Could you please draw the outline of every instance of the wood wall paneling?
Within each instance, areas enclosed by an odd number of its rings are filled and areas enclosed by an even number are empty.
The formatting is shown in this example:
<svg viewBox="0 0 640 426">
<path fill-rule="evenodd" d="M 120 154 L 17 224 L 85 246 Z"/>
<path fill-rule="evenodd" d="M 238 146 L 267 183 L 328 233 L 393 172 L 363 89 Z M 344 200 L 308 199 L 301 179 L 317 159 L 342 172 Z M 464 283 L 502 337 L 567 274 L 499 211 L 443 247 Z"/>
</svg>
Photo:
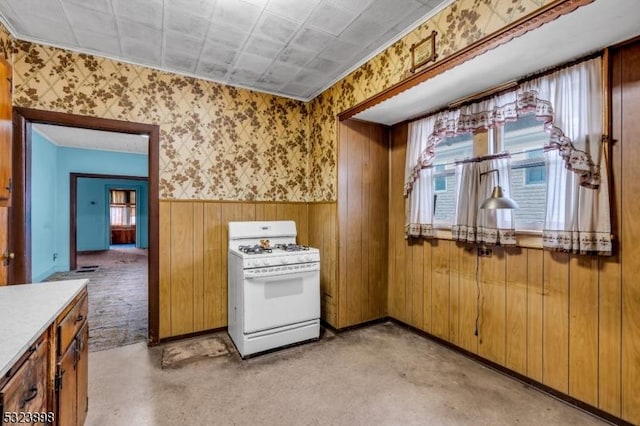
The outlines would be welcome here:
<svg viewBox="0 0 640 426">
<path fill-rule="evenodd" d="M 425 272 L 423 268 L 424 263 L 423 248 L 423 240 L 413 241 L 410 247 L 409 254 L 404 260 L 409 263 L 407 270 L 410 274 L 405 283 L 406 293 L 409 297 L 406 298 L 407 309 L 410 313 L 410 324 L 419 329 L 424 329 L 424 308 L 425 284 L 424 280 Z"/>
<path fill-rule="evenodd" d="M 432 333 L 436 323 L 440 330 L 448 327 L 448 303 L 443 303 L 445 289 L 441 287 L 434 289 L 432 277 L 433 263 L 433 252 L 431 242 L 423 240 L 421 257 L 422 273 L 422 292 L 423 300 L 421 304 L 422 314 L 422 323 L 420 328 L 427 332 Z M 448 285 L 445 292 L 448 299 Z"/>
<path fill-rule="evenodd" d="M 203 320 L 205 329 L 214 329 L 227 325 L 226 308 L 227 304 L 223 297 L 223 293 L 227 278 L 227 272 L 222 266 L 223 260 L 227 255 L 226 249 L 227 245 L 222 222 L 222 207 L 220 203 L 204 203 L 203 210 L 203 234 L 204 238 L 203 259 L 204 290 L 203 295 Z"/>
<path fill-rule="evenodd" d="M 309 223 L 308 227 L 309 231 L 309 245 L 319 248 L 320 252 L 321 260 L 320 282 L 321 288 L 321 315 L 322 319 L 334 327 L 338 327 L 337 316 L 337 279 L 336 275 L 337 265 L 337 250 L 338 244 L 336 239 L 337 215 L 336 203 L 314 203 L 309 205 Z"/>
<path fill-rule="evenodd" d="M 348 191 L 349 174 L 348 167 L 348 141 L 351 136 L 350 131 L 344 122 L 339 124 L 338 131 L 338 168 L 337 172 L 338 176 L 337 182 L 338 200 L 337 207 L 338 239 L 338 259 L 337 312 L 337 327 L 340 328 L 348 324 L 347 313 L 347 285 L 342 283 L 347 283 L 347 269 L 345 266 L 347 263 L 347 240 L 348 236 L 345 228 L 348 217 L 348 203 L 341 199 L 348 196 Z"/>
<path fill-rule="evenodd" d="M 193 203 L 193 330 L 198 331 L 205 330 L 204 309 L 204 284 L 204 248 L 205 244 L 204 235 L 204 209 L 203 203 Z"/>
<path fill-rule="evenodd" d="M 506 254 L 506 319 L 506 341 L 505 366 L 510 369 L 524 375 L 527 373 L 527 295 L 528 286 L 527 282 L 528 250 L 520 248 L 509 248 Z"/>
<path fill-rule="evenodd" d="M 638 211 L 640 207 L 640 169 L 637 164 L 640 157 L 640 121 L 638 117 L 640 113 L 640 52 L 640 42 L 636 42 L 632 45 L 622 48 L 620 54 L 616 56 L 614 66 L 618 64 L 621 69 L 613 85 L 621 88 L 620 100 L 621 117 L 614 116 L 614 130 L 616 118 L 620 120 L 619 134 L 615 135 L 621 145 L 622 153 L 621 209 L 620 234 L 620 251 L 622 270 L 622 340 L 621 345 L 622 365 L 622 399 L 621 414 L 623 418 L 633 423 L 640 424 L 640 282 L 638 278 L 640 274 L 640 245 L 637 240 L 640 233 L 640 220 L 638 220 Z"/>
<path fill-rule="evenodd" d="M 505 249 L 501 247 L 493 247 L 491 256 L 479 258 L 481 262 L 480 273 L 480 283 L 481 291 L 478 345 L 478 354 L 500 365 L 505 365 L 506 346 L 505 348 L 506 336 L 506 256 Z"/>
<path fill-rule="evenodd" d="M 477 257 L 477 251 L 475 247 L 458 244 L 455 251 L 459 259 L 459 268 L 457 272 L 459 279 L 459 345 L 470 352 L 477 353 L 478 349 L 478 337 L 482 311 L 483 287 L 480 283 L 479 278 L 479 260 Z"/>
<path fill-rule="evenodd" d="M 460 279 L 458 271 L 460 270 L 460 259 L 458 255 L 458 251 L 456 245 L 453 241 L 438 241 L 437 244 L 442 246 L 446 243 L 449 247 L 446 254 L 443 254 L 443 259 L 446 255 L 448 258 L 449 282 L 450 290 L 449 323 L 449 332 L 450 334 L 449 341 L 454 344 L 460 346 Z"/>
<path fill-rule="evenodd" d="M 345 288 L 345 306 L 346 312 L 341 316 L 344 320 L 343 326 L 356 324 L 362 321 L 361 303 L 363 298 L 363 268 L 365 259 L 363 259 L 363 242 L 362 221 L 365 214 L 362 197 L 364 184 L 362 173 L 363 154 L 364 149 L 369 142 L 368 131 L 363 123 L 356 121 L 348 124 L 344 148 L 341 151 L 343 159 L 339 162 L 344 164 L 342 177 L 347 181 L 347 192 L 339 195 L 338 204 L 346 204 L 346 217 L 339 217 L 341 241 L 344 235 L 344 245 L 340 245 L 341 258 L 345 261 L 340 264 L 341 276 L 344 269 L 345 281 L 341 281 L 338 285 Z"/>
<path fill-rule="evenodd" d="M 531 378 L 541 383 L 543 382 L 543 325 L 544 317 L 543 312 L 545 291 L 543 278 L 544 264 L 543 250 L 529 249 L 527 251 L 527 356 L 526 375 Z"/>
<path fill-rule="evenodd" d="M 543 277 L 545 292 L 545 299 L 543 307 L 543 383 L 564 393 L 568 393 L 568 380 L 569 358 L 568 354 L 569 344 L 569 254 L 544 251 Z"/>
<path fill-rule="evenodd" d="M 195 332 L 193 317 L 194 307 L 193 299 L 194 291 L 194 252 L 194 205 L 190 203 L 172 203 L 171 208 L 171 259 L 170 263 L 171 273 L 171 334 L 175 336 Z"/>
<path fill-rule="evenodd" d="M 569 395 L 586 402 L 594 406 L 598 406 L 598 259 L 594 257 L 572 256 L 570 261 L 569 328 Z"/>
<path fill-rule="evenodd" d="M 430 278 L 431 284 L 431 300 L 425 299 L 425 312 L 431 312 L 431 327 L 425 327 L 426 331 L 440 338 L 447 340 L 450 338 L 451 325 L 450 324 L 450 318 L 453 313 L 451 307 L 455 304 L 451 301 L 452 293 L 451 289 L 454 285 L 450 279 L 450 250 L 451 242 L 442 240 L 435 243 L 430 242 L 425 243 L 425 267 L 427 268 L 425 273 Z M 426 261 L 430 257 L 431 265 Z M 457 288 L 457 280 L 455 284 Z"/>
<path fill-rule="evenodd" d="M 609 259 L 599 259 L 599 295 L 598 306 L 599 312 L 598 333 L 598 408 L 617 416 L 621 416 L 621 303 L 621 271 L 619 258 L 617 255 Z M 636 387 L 636 392 L 640 391 Z"/>
<path fill-rule="evenodd" d="M 159 206 L 159 298 L 160 317 L 159 328 L 159 337 L 162 339 L 171 336 L 171 275 L 171 253 L 172 249 L 171 238 L 171 203 L 167 202 L 161 202 Z"/>
<path fill-rule="evenodd" d="M 338 328 L 350 326 L 379 318 L 385 315 L 387 310 L 388 216 L 388 133 L 385 126 L 353 120 L 349 120 L 339 124 L 338 171 L 338 232 L 339 236 L 338 293 Z"/>
<path fill-rule="evenodd" d="M 160 338 L 174 337 L 227 326 L 227 267 L 228 245 L 228 222 L 246 220 L 296 220 L 300 243 L 309 243 L 309 206 L 305 203 L 208 202 L 198 201 L 161 201 L 160 209 Z M 331 270 L 332 256 L 323 254 L 330 251 L 332 236 L 321 242 L 322 269 Z M 335 214 L 331 215 L 331 204 L 327 204 L 326 212 L 317 223 L 327 230 L 332 230 L 331 219 L 335 220 Z M 325 280 L 336 281 L 327 278 L 331 273 L 324 272 Z"/>
<path fill-rule="evenodd" d="M 379 318 L 387 315 L 387 305 L 388 269 L 387 263 L 388 255 L 388 212 L 389 200 L 388 182 L 389 132 L 387 127 L 377 126 L 372 129 L 374 133 L 373 142 L 369 144 L 370 158 L 367 168 L 367 177 L 369 196 L 370 214 L 367 226 L 363 231 L 367 234 L 372 234 L 376 237 L 368 239 L 370 257 L 369 266 L 370 275 L 369 280 L 370 285 L 369 296 L 369 318 Z"/>
<path fill-rule="evenodd" d="M 404 219 L 405 215 L 403 190 L 404 174 L 404 164 L 406 152 L 406 143 L 408 126 L 404 125 L 394 128 L 390 138 L 390 166 L 389 173 L 390 177 L 389 188 L 389 227 L 390 231 L 389 246 L 388 314 L 404 322 L 409 323 L 404 306 L 405 282 L 405 276 L 404 259 L 407 242 L 404 238 Z"/>
<path fill-rule="evenodd" d="M 598 407 L 617 416 L 621 416 L 621 342 L 622 282 L 620 258 L 620 249 L 622 177 L 621 173 L 622 169 L 622 68 L 621 53 L 611 55 L 610 77 L 612 82 L 610 91 L 611 101 L 611 123 L 610 136 L 612 143 L 610 150 L 612 171 L 609 175 L 610 197 L 612 204 L 612 214 L 613 234 L 618 236 L 617 244 L 619 248 L 612 257 L 599 259 L 599 285 L 598 376 Z M 640 423 L 640 419 L 635 422 Z"/>
</svg>

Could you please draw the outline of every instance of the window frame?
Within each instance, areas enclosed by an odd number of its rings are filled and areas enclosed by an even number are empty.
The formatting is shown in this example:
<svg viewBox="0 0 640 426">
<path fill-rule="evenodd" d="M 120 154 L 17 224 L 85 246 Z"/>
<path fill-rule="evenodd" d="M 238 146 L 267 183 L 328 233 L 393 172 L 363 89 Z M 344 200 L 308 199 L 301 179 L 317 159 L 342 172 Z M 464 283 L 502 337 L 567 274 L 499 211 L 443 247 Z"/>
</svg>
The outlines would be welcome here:
<svg viewBox="0 0 640 426">
<path fill-rule="evenodd" d="M 130 227 L 132 228 L 137 226 L 137 203 L 136 203 L 138 196 L 136 189 L 116 188 L 109 188 L 109 227 Z M 124 209 L 125 213 L 124 215 L 127 219 L 125 224 L 116 224 L 112 223 L 112 208 L 120 208 Z M 114 192 L 125 192 L 124 202 L 114 202 L 113 199 Z"/>
<path fill-rule="evenodd" d="M 505 143 L 504 126 L 500 126 L 481 132 L 473 133 L 473 156 L 478 157 L 505 152 Z M 518 237 L 525 236 L 525 246 L 530 247 L 542 247 L 542 224 L 538 222 L 526 222 L 514 220 L 516 227 L 515 231 Z M 452 226 L 450 222 L 434 219 L 434 227 L 443 232 L 443 238 L 451 239 L 450 231 Z M 546 161 L 542 158 L 519 160 L 526 162 L 532 162 L 533 164 L 529 166 L 528 165 L 516 164 L 512 169 L 544 166 Z M 434 168 L 434 179 L 438 175 L 448 176 L 455 173 L 455 169 L 447 169 L 436 173 Z M 546 185 L 546 181 L 540 183 L 522 184 L 526 187 L 539 187 Z M 439 191 L 435 189 L 435 182 L 434 185 L 434 193 L 437 198 L 438 193 L 446 192 L 446 190 Z M 437 206 L 437 201 L 434 207 L 434 213 Z M 520 237 L 518 245 L 523 246 L 520 242 Z M 535 150 L 542 150 L 542 147 Z M 434 167 L 440 166 L 436 164 Z"/>
</svg>

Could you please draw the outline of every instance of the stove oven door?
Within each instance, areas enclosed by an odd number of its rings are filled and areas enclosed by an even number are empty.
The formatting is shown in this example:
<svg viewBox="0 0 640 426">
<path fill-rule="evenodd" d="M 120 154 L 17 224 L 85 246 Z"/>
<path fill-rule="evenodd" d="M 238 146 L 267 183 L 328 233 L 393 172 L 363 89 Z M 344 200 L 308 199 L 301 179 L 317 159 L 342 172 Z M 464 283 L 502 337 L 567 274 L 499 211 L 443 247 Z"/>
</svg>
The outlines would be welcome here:
<svg viewBox="0 0 640 426">
<path fill-rule="evenodd" d="M 320 318 L 320 310 L 319 264 L 306 264 L 303 269 L 292 271 L 288 270 L 281 273 L 268 273 L 263 275 L 251 276 L 245 275 L 244 282 L 244 334 L 281 327 Z"/>
</svg>

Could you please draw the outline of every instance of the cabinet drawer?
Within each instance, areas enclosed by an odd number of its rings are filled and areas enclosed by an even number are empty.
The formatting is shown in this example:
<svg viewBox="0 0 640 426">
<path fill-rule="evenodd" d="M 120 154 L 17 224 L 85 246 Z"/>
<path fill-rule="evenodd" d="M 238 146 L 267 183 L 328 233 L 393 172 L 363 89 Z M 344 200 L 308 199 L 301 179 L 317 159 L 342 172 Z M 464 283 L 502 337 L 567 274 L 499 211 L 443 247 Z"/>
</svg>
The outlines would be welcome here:
<svg viewBox="0 0 640 426">
<path fill-rule="evenodd" d="M 34 353 L 31 354 L 24 363 L 11 378 L 0 392 L 0 402 L 2 403 L 3 413 L 14 413 L 37 412 L 41 413 L 47 411 L 47 387 L 48 345 L 45 338 L 38 345 Z"/>
<path fill-rule="evenodd" d="M 88 299 L 86 293 L 66 315 L 59 324 L 58 329 L 58 356 L 59 356 L 65 353 L 69 345 L 87 320 L 88 312 Z"/>
</svg>

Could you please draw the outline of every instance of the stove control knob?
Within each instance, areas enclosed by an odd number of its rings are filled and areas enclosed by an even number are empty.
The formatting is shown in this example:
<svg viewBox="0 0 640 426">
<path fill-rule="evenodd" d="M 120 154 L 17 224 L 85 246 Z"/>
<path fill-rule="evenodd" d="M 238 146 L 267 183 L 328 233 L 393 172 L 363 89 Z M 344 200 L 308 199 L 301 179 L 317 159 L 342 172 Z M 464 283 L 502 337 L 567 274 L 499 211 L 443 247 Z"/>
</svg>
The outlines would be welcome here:
<svg viewBox="0 0 640 426">
<path fill-rule="evenodd" d="M 286 258 L 285 257 L 281 258 L 280 262 L 283 264 L 288 264 L 289 262 L 290 261 Z"/>
<path fill-rule="evenodd" d="M 299 256 L 297 260 L 298 263 L 303 263 L 305 261 L 305 257 L 303 256 Z"/>
<path fill-rule="evenodd" d="M 250 268 L 254 267 L 254 265 L 253 261 L 247 261 L 247 263 L 246 264 L 248 268 Z"/>
</svg>

